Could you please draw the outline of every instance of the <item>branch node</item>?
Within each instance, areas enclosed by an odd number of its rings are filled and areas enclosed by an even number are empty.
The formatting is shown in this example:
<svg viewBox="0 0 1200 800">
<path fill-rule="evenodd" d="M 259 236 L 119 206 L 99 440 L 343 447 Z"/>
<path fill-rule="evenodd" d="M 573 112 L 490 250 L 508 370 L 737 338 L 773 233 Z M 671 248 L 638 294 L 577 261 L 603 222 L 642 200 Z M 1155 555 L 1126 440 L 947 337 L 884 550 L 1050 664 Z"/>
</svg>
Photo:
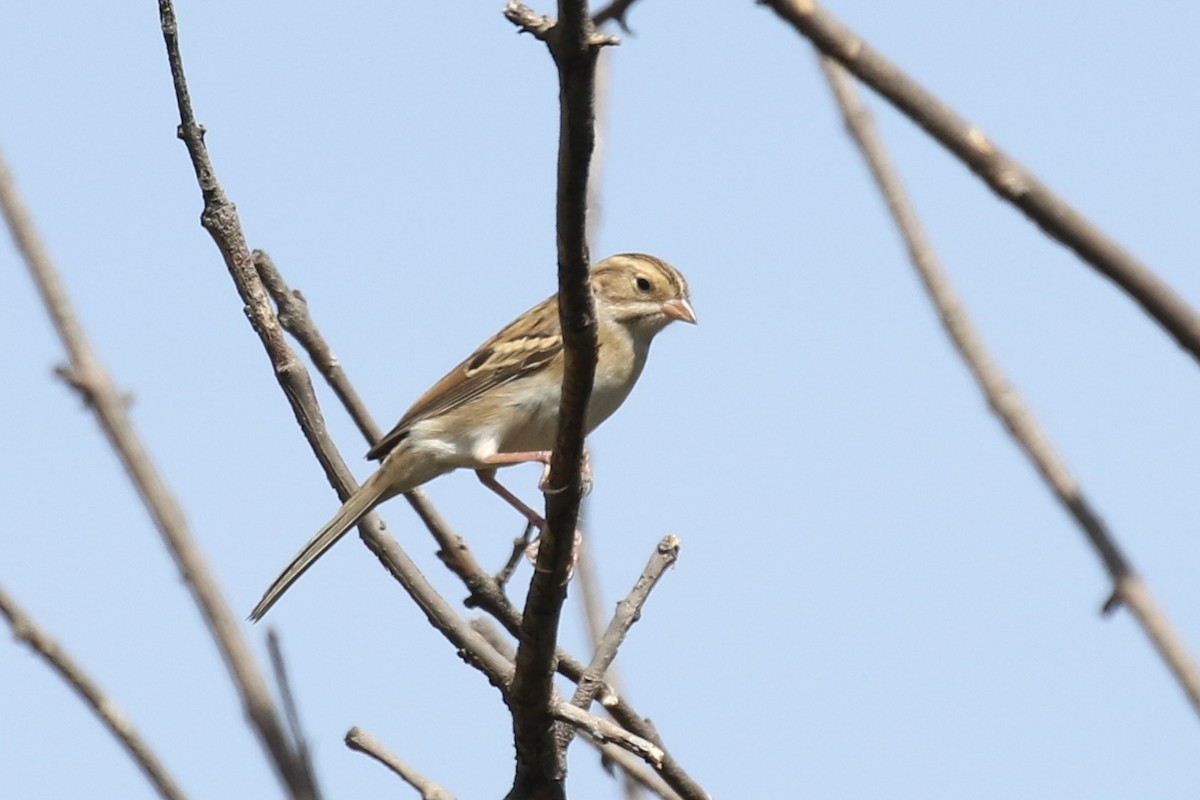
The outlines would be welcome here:
<svg viewBox="0 0 1200 800">
<path fill-rule="evenodd" d="M 547 44 L 553 52 L 557 53 L 559 46 L 558 26 L 554 19 L 546 15 L 539 15 L 528 6 L 516 0 L 509 0 L 503 11 L 504 16 L 518 28 L 518 33 L 528 33 Z M 618 36 L 597 32 L 591 20 L 587 20 L 587 29 L 585 33 L 586 47 L 594 49 L 605 46 L 616 46 L 621 43 Z M 617 19 L 623 30 L 629 32 L 622 19 Z"/>
</svg>

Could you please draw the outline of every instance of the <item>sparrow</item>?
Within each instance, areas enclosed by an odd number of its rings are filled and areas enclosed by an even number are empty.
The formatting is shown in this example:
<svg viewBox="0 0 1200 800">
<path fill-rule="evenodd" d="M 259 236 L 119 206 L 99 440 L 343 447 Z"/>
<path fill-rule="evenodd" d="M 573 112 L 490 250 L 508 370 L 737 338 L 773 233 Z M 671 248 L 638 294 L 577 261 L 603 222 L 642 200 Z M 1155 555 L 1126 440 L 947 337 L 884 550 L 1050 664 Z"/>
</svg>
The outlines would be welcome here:
<svg viewBox="0 0 1200 800">
<path fill-rule="evenodd" d="M 481 345 L 415 402 L 392 429 L 366 455 L 382 463 L 347 500 L 331 520 L 305 545 L 263 595 L 248 618 L 257 622 L 308 568 L 377 505 L 458 468 L 474 469 L 481 482 L 544 531 L 545 520 L 495 479 L 497 467 L 533 462 L 548 466 L 557 431 L 564 363 L 557 293 L 522 314 Z M 673 320 L 696 324 L 686 279 L 674 267 L 651 255 L 631 253 L 611 256 L 594 265 L 588 274 L 596 313 L 598 350 L 594 382 L 584 429 L 589 434 L 624 402 L 642 372 L 652 339 Z"/>
</svg>

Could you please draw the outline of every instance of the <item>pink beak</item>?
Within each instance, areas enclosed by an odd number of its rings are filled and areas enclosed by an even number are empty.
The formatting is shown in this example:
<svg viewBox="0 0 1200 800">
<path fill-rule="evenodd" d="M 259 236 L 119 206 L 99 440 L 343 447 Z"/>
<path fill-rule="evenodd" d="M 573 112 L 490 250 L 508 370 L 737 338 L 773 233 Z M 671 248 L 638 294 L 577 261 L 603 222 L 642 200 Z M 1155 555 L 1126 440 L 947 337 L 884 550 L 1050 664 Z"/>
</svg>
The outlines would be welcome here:
<svg viewBox="0 0 1200 800">
<path fill-rule="evenodd" d="M 693 324 L 697 324 L 697 318 L 693 308 L 688 300 L 684 298 L 670 299 L 662 304 L 662 312 L 669 318 Z"/>
</svg>

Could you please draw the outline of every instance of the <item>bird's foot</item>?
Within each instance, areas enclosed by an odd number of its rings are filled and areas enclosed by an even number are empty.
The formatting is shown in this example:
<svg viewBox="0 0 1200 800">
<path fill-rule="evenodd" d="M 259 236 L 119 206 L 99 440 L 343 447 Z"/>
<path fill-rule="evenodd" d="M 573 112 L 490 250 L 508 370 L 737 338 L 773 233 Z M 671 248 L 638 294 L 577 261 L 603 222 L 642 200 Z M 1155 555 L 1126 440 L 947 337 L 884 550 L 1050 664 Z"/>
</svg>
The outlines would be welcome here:
<svg viewBox="0 0 1200 800">
<path fill-rule="evenodd" d="M 580 469 L 582 493 L 585 497 L 592 492 L 594 477 L 590 462 L 590 451 L 585 447 L 583 451 L 582 463 Z M 557 494 L 562 492 L 566 487 L 550 487 L 550 475 L 551 467 L 547 459 L 538 485 L 543 494 Z"/>
<path fill-rule="evenodd" d="M 578 559 L 581 551 L 583 538 L 582 532 L 576 527 L 572 543 L 567 572 L 565 580 L 569 581 L 573 576 Z M 540 549 L 540 541 L 545 532 L 543 527 L 541 535 L 526 547 L 525 554 L 528 561 L 536 568 L 537 560 Z"/>
</svg>

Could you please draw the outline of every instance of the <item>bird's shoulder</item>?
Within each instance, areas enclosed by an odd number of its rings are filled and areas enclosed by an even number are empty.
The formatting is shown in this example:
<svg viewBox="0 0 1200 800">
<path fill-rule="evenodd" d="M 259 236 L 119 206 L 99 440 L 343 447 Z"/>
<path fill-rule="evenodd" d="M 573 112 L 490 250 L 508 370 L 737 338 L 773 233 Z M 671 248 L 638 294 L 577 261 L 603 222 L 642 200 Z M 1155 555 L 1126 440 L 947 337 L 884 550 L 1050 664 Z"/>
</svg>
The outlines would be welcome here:
<svg viewBox="0 0 1200 800">
<path fill-rule="evenodd" d="M 514 320 L 482 344 L 421 396 L 403 416 L 393 429 L 368 452 L 368 458 L 380 460 L 405 438 L 414 424 L 455 410 L 497 387 L 546 368 L 563 350 L 557 295 L 552 295 Z"/>
</svg>

